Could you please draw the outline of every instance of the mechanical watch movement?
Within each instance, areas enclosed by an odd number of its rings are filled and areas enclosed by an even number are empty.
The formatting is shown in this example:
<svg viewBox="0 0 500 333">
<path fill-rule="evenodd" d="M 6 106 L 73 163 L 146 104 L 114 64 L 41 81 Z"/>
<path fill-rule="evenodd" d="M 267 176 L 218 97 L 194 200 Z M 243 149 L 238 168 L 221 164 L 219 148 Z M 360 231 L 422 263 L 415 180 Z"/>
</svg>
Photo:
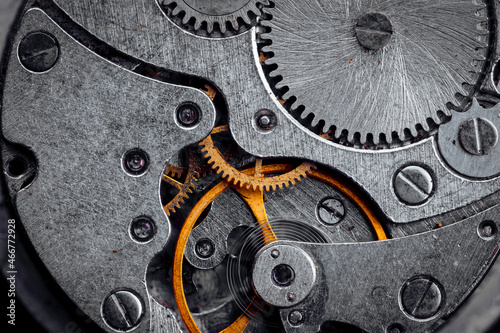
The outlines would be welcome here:
<svg viewBox="0 0 500 333">
<path fill-rule="evenodd" d="M 19 332 L 22 308 L 48 332 L 350 332 L 388 333 L 451 332 L 480 333 L 499 331 L 500 306 L 500 267 L 495 262 L 500 248 L 500 24 L 499 0 L 314 0 L 120 0 L 42 0 L 22 2 L 5 0 L 5 38 L 1 75 L 2 263 L 8 291 L 7 321 L 10 332 Z"/>
</svg>

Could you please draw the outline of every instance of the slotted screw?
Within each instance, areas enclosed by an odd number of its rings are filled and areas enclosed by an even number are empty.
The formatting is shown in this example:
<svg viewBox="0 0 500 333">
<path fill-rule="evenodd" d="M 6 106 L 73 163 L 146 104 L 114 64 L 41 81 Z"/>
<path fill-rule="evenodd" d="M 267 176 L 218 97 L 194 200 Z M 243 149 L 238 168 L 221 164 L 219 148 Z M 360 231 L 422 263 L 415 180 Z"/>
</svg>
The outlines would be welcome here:
<svg viewBox="0 0 500 333">
<path fill-rule="evenodd" d="M 18 53 L 21 64 L 27 69 L 34 72 L 45 72 L 52 68 L 56 63 L 59 57 L 59 45 L 55 37 L 45 32 L 39 31 L 35 32 L 32 32 L 26 35 L 21 41 L 18 48 Z"/>
<path fill-rule="evenodd" d="M 341 222 L 344 218 L 346 214 L 346 210 L 344 205 L 342 201 L 338 199 L 332 197 L 328 197 L 323 199 L 318 203 L 317 208 L 317 214 L 319 221 L 323 223 L 328 225 L 332 225 Z"/>
<path fill-rule="evenodd" d="M 482 118 L 473 118 L 462 124 L 459 129 L 459 142 L 465 151 L 472 155 L 480 156 L 489 154 L 498 143 L 498 131 L 492 123 Z"/>
<path fill-rule="evenodd" d="M 144 309 L 143 307 L 143 303 L 139 297 L 133 292 L 126 290 L 117 290 L 106 297 L 103 303 L 102 308 L 103 319 L 107 325 L 114 329 L 123 331 L 132 329 L 139 325 L 139 324 L 142 319 Z"/>
<path fill-rule="evenodd" d="M 395 194 L 402 203 L 409 205 L 419 205 L 424 203 L 429 200 L 433 193 L 435 186 L 433 178 L 429 171 L 422 167 L 417 165 L 410 165 L 396 172 L 393 185 Z"/>
<path fill-rule="evenodd" d="M 358 42 L 364 47 L 370 50 L 377 50 L 382 48 L 390 42 L 393 32 L 393 27 L 388 17 L 383 14 L 374 12 L 376 13 L 367 13 L 359 18 L 355 27 L 355 32 Z"/>
<path fill-rule="evenodd" d="M 442 292 L 441 289 L 437 283 L 429 278 L 425 277 L 415 277 L 404 283 L 406 284 L 402 287 L 401 296 L 401 303 L 404 311 L 409 315 L 417 319 L 428 319 L 432 317 L 440 310 L 443 300 Z"/>
</svg>

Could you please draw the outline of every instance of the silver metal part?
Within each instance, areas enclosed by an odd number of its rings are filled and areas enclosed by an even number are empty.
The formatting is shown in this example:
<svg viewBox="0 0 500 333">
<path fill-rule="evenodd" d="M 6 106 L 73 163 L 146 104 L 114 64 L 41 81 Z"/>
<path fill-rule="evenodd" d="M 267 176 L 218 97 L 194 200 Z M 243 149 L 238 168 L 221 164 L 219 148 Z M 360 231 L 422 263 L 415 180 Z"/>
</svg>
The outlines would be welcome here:
<svg viewBox="0 0 500 333">
<path fill-rule="evenodd" d="M 433 152 L 432 138 L 410 146 L 393 150 L 366 151 L 349 148 L 332 143 L 308 131 L 291 116 L 277 100 L 269 86 L 261 68 L 256 42 L 255 30 L 231 38 L 219 39 L 203 39 L 186 33 L 171 24 L 158 7 L 151 1 L 143 0 L 99 3 L 99 11 L 94 10 L 93 1 L 76 2 L 68 0 L 56 0 L 57 4 L 75 20 L 91 33 L 112 46 L 134 57 L 177 71 L 207 78 L 224 92 L 230 117 L 230 130 L 237 143 L 247 152 L 260 157 L 292 157 L 310 160 L 330 166 L 347 175 L 369 193 L 389 219 L 401 223 L 428 218 L 468 205 L 498 190 L 500 183 L 498 179 L 487 182 L 471 182 L 450 173 Z M 434 172 L 439 182 L 439 189 L 428 203 L 417 208 L 402 205 L 396 197 L 388 194 L 392 192 L 392 176 L 396 170 L 413 161 L 417 162 L 424 161 Z M 255 130 L 254 113 L 261 109 L 272 110 L 275 114 L 279 125 L 272 132 L 264 134 Z M 140 28 L 145 21 L 142 17 L 147 18 L 147 28 Z M 183 45 L 173 52 L 172 45 Z M 131 12 L 126 8 L 136 8 L 138 12 Z M 133 40 L 127 37 L 132 33 L 136 36 Z M 249 56 L 249 50 L 253 50 L 253 57 Z M 95 14 L 88 16 L 89 11 Z M 111 29 L 100 29 L 105 26 Z"/>
<path fill-rule="evenodd" d="M 23 36 L 33 31 L 45 31 L 56 37 L 60 45 L 60 57 L 55 66 L 46 73 L 36 74 L 26 70 L 19 62 L 16 53 L 11 54 L 3 92 L 2 131 L 7 140 L 27 146 L 36 156 L 38 172 L 32 184 L 17 194 L 15 202 L 19 215 L 34 247 L 57 282 L 90 317 L 103 328 L 109 330 L 102 320 L 100 305 L 110 291 L 119 288 L 133 289 L 145 301 L 148 297 L 144 282 L 146 267 L 151 258 L 162 249 L 170 234 L 170 225 L 159 200 L 158 186 L 166 161 L 185 144 L 203 139 L 213 126 L 215 114 L 211 101 L 202 91 L 158 82 L 121 69 L 90 52 L 67 35 L 39 9 L 26 12 L 13 45 L 18 45 Z M 186 100 L 197 103 L 203 111 L 203 117 L 196 131 L 182 130 L 175 123 L 175 107 Z M 138 147 L 147 152 L 150 158 L 150 165 L 146 173 L 139 177 L 131 177 L 122 170 L 122 156 L 127 150 Z M 129 237 L 130 222 L 141 213 L 156 221 L 157 235 L 147 244 L 139 244 Z M 145 308 L 144 319 L 135 331 L 142 332 L 149 330 L 149 309 Z"/>
<path fill-rule="evenodd" d="M 183 325 L 177 317 L 171 287 L 171 268 L 167 251 L 174 249 L 179 216 L 171 223 L 162 210 L 158 185 L 166 162 L 178 150 L 205 137 L 215 124 L 215 109 L 209 98 L 199 90 L 165 83 L 138 75 L 97 56 L 64 32 L 66 20 L 76 22 L 107 46 L 134 58 L 137 65 L 146 62 L 211 83 L 227 109 L 231 134 L 244 151 L 260 157 L 289 157 L 308 160 L 329 166 L 359 185 L 380 208 L 390 240 L 378 243 L 362 211 L 341 193 L 311 177 L 285 190 L 265 192 L 264 200 L 270 223 L 286 221 L 280 229 L 298 235 L 312 229 L 322 245 L 293 241 L 276 243 L 258 256 L 253 273 L 259 294 L 275 306 L 284 307 L 279 315 L 287 332 L 316 332 L 325 320 L 351 323 L 370 332 L 426 332 L 438 328 L 471 293 L 499 254 L 499 171 L 494 171 L 498 147 L 498 107 L 453 114 L 451 122 L 441 128 L 438 136 L 392 150 L 366 151 L 340 146 L 311 133 L 280 104 L 264 74 L 259 57 L 262 27 L 251 28 L 265 1 L 180 1 L 140 0 L 100 1 L 42 0 L 36 3 L 46 10 L 30 10 L 22 20 L 7 67 L 2 102 L 2 131 L 8 143 L 24 147 L 27 153 L 15 156 L 7 146 L 2 153 L 7 185 L 32 244 L 60 287 L 105 331 L 180 332 Z M 349 18 L 341 23 L 351 34 L 340 41 L 357 45 L 338 57 L 351 77 L 340 71 L 342 83 L 330 87 L 346 90 L 345 94 L 321 97 L 325 108 L 305 108 L 316 115 L 336 113 L 349 127 L 350 140 L 357 125 L 364 126 L 360 133 L 387 133 L 420 124 L 428 131 L 427 117 L 435 117 L 437 109 L 448 113 L 446 102 L 464 103 L 460 94 L 470 96 L 476 87 L 498 92 L 492 84 L 493 66 L 485 66 L 499 58 L 499 43 L 489 41 L 487 19 L 496 24 L 492 9 L 499 13 L 498 2 L 468 1 L 439 0 L 418 2 L 322 0 L 297 4 L 299 15 L 324 12 Z M 225 262 L 236 255 L 229 252 L 232 232 L 255 225 L 255 219 L 242 199 L 230 189 L 215 199 L 205 219 L 192 231 L 184 255 L 193 270 L 183 280 L 199 291 L 185 298 L 202 332 L 223 325 L 244 309 L 227 286 Z M 271 46 L 298 45 L 310 57 L 303 63 L 317 67 L 327 57 L 297 42 L 301 38 L 310 43 L 336 25 L 299 37 L 312 26 L 324 22 L 318 14 L 311 21 L 295 16 L 287 17 L 281 32 L 296 34 Z M 42 31 L 55 38 L 32 56 L 19 47 L 22 37 Z M 441 135 L 451 123 L 462 154 L 441 155 Z M 279 23 L 292 0 L 277 1 L 269 24 Z M 492 159 L 466 167 L 466 175 L 449 165 L 487 156 Z M 361 118 L 333 105 L 365 105 Z M 146 266 L 153 260 L 158 279 L 145 285 Z M 310 75 L 317 84 L 319 70 L 302 68 L 301 83 Z M 8 170 L 18 156 L 26 167 L 19 174 Z M 128 151 L 142 150 L 148 158 L 125 158 Z M 415 36 L 420 38 L 406 50 L 400 40 Z M 486 307 L 498 317 L 498 302 L 489 294 L 492 304 Z M 194 29 L 206 29 L 206 36 L 232 38 L 201 38 Z M 332 11 L 321 4 L 343 5 L 342 11 Z M 316 89 L 307 98 L 326 94 L 329 89 Z M 181 108 L 185 103 L 199 107 L 200 112 Z M 360 81 L 365 90 L 346 91 Z M 480 169 L 489 170 L 488 176 L 471 176 Z M 402 27 L 400 17 L 415 19 Z M 318 205 L 322 198 L 329 198 L 331 205 Z M 382 83 L 391 73 L 394 85 Z M 306 280 L 307 287 L 295 289 L 298 282 Z M 331 45 L 336 38 L 329 37 L 323 45 Z M 437 230 L 403 238 L 433 228 Z M 333 73 L 328 66 L 320 74 Z M 371 5 L 390 15 L 379 14 Z M 452 38 L 455 43 L 439 42 Z"/>
<path fill-rule="evenodd" d="M 311 258 L 302 250 L 292 246 L 282 245 L 268 247 L 264 249 L 257 254 L 253 267 L 252 276 L 252 282 L 255 290 L 262 299 L 273 306 L 284 307 L 288 307 L 296 305 L 309 295 L 314 286 L 316 278 L 316 270 L 315 265 Z M 286 275 L 275 271 L 279 271 L 288 269 L 290 273 L 287 277 L 289 281 L 281 281 L 280 277 L 276 277 L 276 275 Z M 271 253 L 275 250 L 279 251 L 279 256 L 275 258 Z"/>
<path fill-rule="evenodd" d="M 151 321 L 150 328 L 149 332 L 153 333 L 180 333 L 182 332 L 176 319 L 176 318 L 170 309 L 167 308 L 150 299 L 151 317 Z"/>
<path fill-rule="evenodd" d="M 324 183 L 312 178 L 305 178 L 294 186 L 281 190 L 266 192 L 266 212 L 270 221 L 288 220 L 293 221 L 299 221 L 320 231 L 329 241 L 342 242 L 359 242 L 375 240 L 376 238 L 366 218 L 361 211 L 355 204 L 339 191 Z M 243 200 L 232 189 L 222 193 L 212 204 L 210 211 L 202 223 L 192 230 L 186 246 L 185 256 L 189 263 L 198 268 L 203 269 L 213 268 L 222 262 L 231 249 L 227 245 L 229 237 L 232 231 L 241 226 L 251 226 L 255 224 L 255 218 Z M 345 209 L 345 216 L 341 223 L 327 224 L 320 222 L 322 212 L 318 212 L 317 200 L 324 197 L 343 202 Z M 207 258 L 202 258 L 196 254 L 196 246 L 197 242 L 208 237 L 209 234 L 215 246 L 214 254 Z"/>
<path fill-rule="evenodd" d="M 43 72 L 47 71 L 55 65 L 59 56 L 59 46 L 57 40 L 45 32 L 34 32 L 25 36 L 20 42 L 17 50 L 20 61 L 26 69 L 35 72 Z"/>
<path fill-rule="evenodd" d="M 338 223 L 344 219 L 346 212 L 343 202 L 338 199 L 332 197 L 328 197 L 323 199 L 318 203 L 317 210 L 318 220 L 323 223 L 328 225 L 332 225 Z"/>
<path fill-rule="evenodd" d="M 103 302 L 102 309 L 103 320 L 113 329 L 117 331 L 129 331 L 138 326 L 144 314 L 144 307 L 143 302 L 134 292 L 127 290 L 117 290 L 108 295 Z"/>
<path fill-rule="evenodd" d="M 496 226 L 500 226 L 500 206 L 497 206 L 453 225 L 422 234 L 385 241 L 354 244 L 311 244 L 287 242 L 283 244 L 299 247 L 308 253 L 318 265 L 318 276 L 315 290 L 300 304 L 300 308 L 308 309 L 304 323 L 298 328 L 289 325 L 287 318 L 294 307 L 281 311 L 281 318 L 287 332 L 317 332 L 324 321 L 330 320 L 353 324 L 369 332 L 378 332 L 394 323 L 402 325 L 407 332 L 427 332 L 436 329 L 450 313 L 454 311 L 474 288 L 498 255 L 500 243 L 498 239 L 485 241 L 477 233 L 478 225 L 485 220 L 494 221 Z M 429 286 L 435 294 L 420 293 L 423 302 L 430 302 L 422 309 L 422 313 L 407 311 L 411 299 L 405 291 L 413 277 L 424 277 L 433 282 Z"/>
<path fill-rule="evenodd" d="M 402 310 L 411 318 L 415 320 L 429 320 L 437 314 L 445 300 L 444 292 L 442 287 L 438 282 L 427 276 L 417 276 L 408 280 L 401 289 L 400 296 Z"/>
<path fill-rule="evenodd" d="M 305 109 L 303 115 L 314 114 L 313 127 L 321 120 L 326 122 L 325 133 L 331 124 L 339 130 L 349 130 L 349 139 L 352 140 L 355 133 L 360 133 L 362 142 L 370 132 L 377 143 L 381 132 L 389 139 L 394 131 L 402 135 L 406 128 L 416 133 L 415 126 L 419 124 L 429 131 L 427 119 L 431 118 L 439 125 L 438 110 L 450 115 L 448 102 L 458 106 L 462 103 L 455 95 L 472 96 L 474 85 L 478 82 L 484 61 L 488 54 L 488 39 L 487 18 L 484 14 L 486 5 L 480 1 L 458 1 L 452 0 L 403 2 L 399 1 L 337 0 L 322 0 L 306 4 L 297 0 L 277 1 L 275 6 L 265 9 L 273 18 L 261 23 L 272 29 L 261 36 L 273 43 L 262 50 L 274 53 L 265 63 L 278 65 L 270 76 L 282 76 L 283 80 L 276 84 L 277 88 L 288 87 L 287 92 L 281 97 L 286 100 L 295 97 L 292 109 L 302 105 Z M 370 26 L 385 31 L 387 39 L 376 40 L 367 36 Z M 374 36 L 382 36 L 380 31 Z"/>
<path fill-rule="evenodd" d="M 498 143 L 498 132 L 500 128 L 500 104 L 490 109 L 483 109 L 475 99 L 467 112 L 453 114 L 452 121 L 440 127 L 437 140 L 439 150 L 445 162 L 455 171 L 459 174 L 468 178 L 478 179 L 487 179 L 500 175 L 500 163 L 498 163 L 500 156 L 500 146 Z M 470 126 L 472 120 L 472 126 Z"/>
<path fill-rule="evenodd" d="M 213 1 L 195 0 L 157 0 L 164 6 L 174 5 L 171 15 L 176 16 L 182 13 L 182 24 L 188 24 L 190 20 L 195 21 L 191 23 L 196 31 L 201 28 L 203 24 L 208 33 L 212 33 L 215 28 L 220 30 L 220 32 L 225 33 L 228 26 L 235 31 L 241 29 L 237 20 L 241 20 L 247 24 L 254 22 L 249 16 L 250 12 L 254 17 L 262 15 L 258 5 L 259 4 L 269 5 L 268 0 L 217 0 Z"/>
<path fill-rule="evenodd" d="M 435 181 L 430 171 L 419 165 L 409 165 L 397 171 L 394 177 L 394 192 L 400 201 L 408 205 L 421 205 L 428 201 L 431 197 L 435 189 Z"/>
</svg>

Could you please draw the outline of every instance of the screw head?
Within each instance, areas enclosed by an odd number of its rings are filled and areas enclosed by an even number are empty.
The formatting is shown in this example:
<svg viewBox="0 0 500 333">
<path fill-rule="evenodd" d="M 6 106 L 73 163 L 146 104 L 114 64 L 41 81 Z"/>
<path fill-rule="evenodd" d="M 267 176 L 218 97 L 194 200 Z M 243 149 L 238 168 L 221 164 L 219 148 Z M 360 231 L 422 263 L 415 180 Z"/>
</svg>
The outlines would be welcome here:
<svg viewBox="0 0 500 333">
<path fill-rule="evenodd" d="M 497 233 L 498 233 L 498 228 L 494 221 L 488 220 L 486 220 L 481 222 L 478 226 L 478 234 L 482 239 L 487 240 L 491 240 L 495 238 Z"/>
<path fill-rule="evenodd" d="M 195 251 L 197 256 L 203 259 L 207 259 L 211 257 L 214 254 L 215 250 L 215 246 L 213 242 L 209 239 L 206 238 L 198 240 L 195 246 Z"/>
<path fill-rule="evenodd" d="M 199 124 L 201 117 L 201 110 L 199 106 L 195 103 L 191 102 L 183 102 L 176 110 L 176 118 L 178 123 L 183 127 L 188 128 L 192 128 Z"/>
<path fill-rule="evenodd" d="M 474 118 L 468 120 L 459 127 L 459 141 L 463 149 L 470 154 L 478 156 L 489 154 L 498 143 L 498 131 L 494 125 L 487 120 L 480 118 Z"/>
<path fill-rule="evenodd" d="M 144 174 L 147 170 L 149 166 L 149 157 L 146 152 L 140 149 L 132 149 L 125 153 L 123 157 L 123 166 L 126 172 L 134 176 L 138 176 Z"/>
<path fill-rule="evenodd" d="M 430 172 L 423 167 L 416 165 L 409 165 L 397 171 L 394 178 L 393 185 L 394 191 L 399 200 L 406 205 L 414 206 L 422 204 L 428 201 L 433 194 L 435 187 L 434 179 Z"/>
<path fill-rule="evenodd" d="M 256 113 L 254 117 L 257 128 L 261 131 L 266 132 L 273 130 L 277 125 L 277 118 L 274 112 L 269 110 L 261 110 L 257 112 Z"/>
<path fill-rule="evenodd" d="M 303 311 L 299 310 L 294 310 L 290 312 L 288 318 L 289 323 L 293 326 L 297 326 L 301 325 L 304 321 L 305 317 Z"/>
<path fill-rule="evenodd" d="M 130 233 L 133 239 L 139 242 L 144 243 L 150 241 L 154 236 L 156 232 L 156 226 L 154 222 L 150 217 L 146 216 L 139 216 L 132 221 L 130 227 Z"/>
<path fill-rule="evenodd" d="M 141 321 L 144 313 L 144 307 L 141 298 L 134 292 L 128 290 L 122 289 L 113 292 L 104 299 L 102 306 L 102 311 L 103 319 L 108 326 L 116 330 L 127 331 L 137 327 Z"/>
<path fill-rule="evenodd" d="M 60 53 L 59 45 L 55 37 L 46 32 L 40 31 L 32 32 L 26 35 L 21 41 L 18 48 L 18 54 L 21 64 L 27 69 L 34 72 L 38 72 L 38 73 L 47 71 L 55 65 L 59 57 L 59 51 Z"/>
<path fill-rule="evenodd" d="M 280 252 L 276 249 L 275 249 L 271 251 L 271 257 L 275 259 L 276 259 L 280 256 Z"/>
<path fill-rule="evenodd" d="M 317 205 L 317 216 L 320 222 L 329 225 L 337 224 L 343 220 L 346 214 L 346 210 L 344 205 L 342 201 L 336 198 L 330 197 L 326 197 L 319 201 Z"/>
<path fill-rule="evenodd" d="M 383 14 L 375 12 L 376 13 L 367 13 L 359 18 L 355 27 L 355 32 L 358 42 L 364 47 L 370 50 L 377 50 L 383 48 L 390 42 L 393 32 L 393 27 L 388 17 Z"/>
<path fill-rule="evenodd" d="M 442 287 L 434 280 L 428 277 L 418 276 L 407 281 L 401 289 L 400 299 L 403 311 L 412 318 L 423 320 L 430 319 L 440 311 L 444 299 L 444 296 L 442 291 Z"/>
</svg>

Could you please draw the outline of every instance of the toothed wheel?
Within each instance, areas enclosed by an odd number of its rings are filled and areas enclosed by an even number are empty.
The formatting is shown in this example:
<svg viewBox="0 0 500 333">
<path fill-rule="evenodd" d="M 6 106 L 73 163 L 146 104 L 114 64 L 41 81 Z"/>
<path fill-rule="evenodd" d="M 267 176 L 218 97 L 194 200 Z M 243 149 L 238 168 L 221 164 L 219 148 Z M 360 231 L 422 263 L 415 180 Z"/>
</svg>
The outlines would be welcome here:
<svg viewBox="0 0 500 333">
<path fill-rule="evenodd" d="M 262 164 L 262 159 L 256 159 L 255 164 L 254 173 L 250 174 L 244 173 L 230 165 L 216 147 L 211 136 L 215 134 L 228 131 L 228 126 L 221 126 L 215 128 L 208 137 L 203 140 L 200 144 L 202 153 L 209 159 L 208 162 L 217 173 L 222 173 L 222 177 L 231 183 L 242 188 L 265 191 L 279 189 L 293 185 L 302 178 L 306 177 L 308 172 L 315 168 L 313 164 L 308 162 L 304 162 L 298 166 L 289 170 L 285 173 L 277 175 L 265 176 L 261 174 Z"/>
<path fill-rule="evenodd" d="M 351 142 L 355 141 L 380 143 L 380 134 L 384 134 L 389 143 L 393 137 L 405 140 L 403 133 L 415 135 L 432 130 L 451 114 L 450 109 L 462 110 L 475 92 L 477 86 L 484 78 L 481 74 L 489 61 L 488 11 L 484 2 L 471 0 L 411 1 L 353 1 L 323 0 L 305 3 L 297 0 L 277 1 L 275 7 L 263 8 L 272 18 L 261 23 L 268 29 L 261 37 L 269 42 L 262 47 L 265 69 L 278 97 L 287 101 L 285 105 L 292 114 L 299 118 L 309 117 L 306 121 L 311 129 L 319 125 L 326 133 L 332 124 L 336 129 L 335 137 L 348 130 L 347 140 Z"/>
<path fill-rule="evenodd" d="M 261 5 L 269 5 L 268 0 L 254 1 L 256 0 L 217 0 L 213 1 L 195 0 L 181 0 L 177 1 L 171 0 L 164 0 L 159 2 L 167 14 L 175 23 L 197 34 L 206 35 L 217 37 L 228 35 L 232 35 L 246 31 L 250 27 L 256 24 L 256 18 L 262 14 L 261 9 Z"/>
<path fill-rule="evenodd" d="M 194 153 L 191 149 L 189 152 L 189 167 L 185 168 L 173 165 L 168 165 L 162 177 L 162 181 L 171 187 L 173 187 L 177 192 L 169 202 L 164 205 L 164 209 L 167 215 L 169 216 L 177 210 L 184 201 L 192 193 L 192 189 L 199 177 L 199 168 L 196 163 Z"/>
</svg>

